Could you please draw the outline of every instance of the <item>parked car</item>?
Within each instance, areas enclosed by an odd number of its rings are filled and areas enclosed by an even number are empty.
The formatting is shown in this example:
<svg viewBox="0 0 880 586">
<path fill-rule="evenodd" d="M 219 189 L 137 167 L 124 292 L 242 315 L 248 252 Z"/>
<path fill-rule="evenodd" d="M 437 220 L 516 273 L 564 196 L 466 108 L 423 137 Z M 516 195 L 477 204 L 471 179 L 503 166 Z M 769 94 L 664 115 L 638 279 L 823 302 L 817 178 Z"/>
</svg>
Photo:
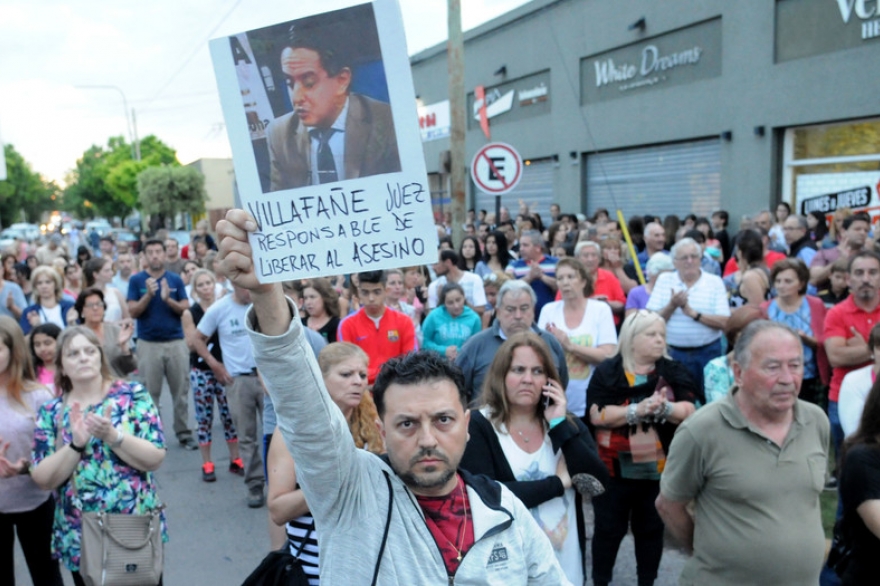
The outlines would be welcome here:
<svg viewBox="0 0 880 586">
<path fill-rule="evenodd" d="M 9 227 L 0 232 L 0 252 L 4 252 L 14 246 L 17 240 L 27 240 L 24 231 L 17 228 Z"/>
<path fill-rule="evenodd" d="M 20 230 L 24 233 L 24 238 L 29 241 L 37 240 L 41 235 L 41 231 L 39 225 L 28 223 L 15 223 L 10 226 L 10 228 Z"/>
<path fill-rule="evenodd" d="M 190 241 L 190 235 L 189 231 L 183 230 L 168 230 L 168 236 L 175 239 L 178 243 L 180 247 L 187 245 Z"/>
<path fill-rule="evenodd" d="M 114 228 L 109 233 L 109 234 L 117 245 L 121 242 L 126 242 L 135 253 L 139 251 L 140 247 L 140 240 L 134 233 L 129 230 L 121 228 Z"/>
<path fill-rule="evenodd" d="M 97 232 L 99 236 L 103 236 L 109 233 L 112 229 L 112 225 L 105 219 L 98 219 L 87 222 L 85 226 L 85 232 L 90 233 L 93 229 Z"/>
</svg>

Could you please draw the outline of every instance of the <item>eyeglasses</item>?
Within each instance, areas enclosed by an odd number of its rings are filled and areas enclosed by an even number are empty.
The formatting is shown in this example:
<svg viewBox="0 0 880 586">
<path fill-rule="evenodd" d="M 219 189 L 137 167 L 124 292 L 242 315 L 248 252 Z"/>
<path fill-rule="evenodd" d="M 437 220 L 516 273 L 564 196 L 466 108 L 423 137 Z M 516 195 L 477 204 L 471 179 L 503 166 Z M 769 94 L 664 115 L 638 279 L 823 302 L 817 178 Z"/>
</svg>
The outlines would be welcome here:
<svg viewBox="0 0 880 586">
<path fill-rule="evenodd" d="M 104 304 L 101 302 L 91 302 L 93 303 L 88 303 L 84 304 L 84 308 L 89 309 L 93 309 L 104 308 Z"/>
<path fill-rule="evenodd" d="M 518 313 L 525 314 L 533 310 L 532 305 L 526 304 L 518 307 L 512 306 L 503 306 L 501 309 L 507 314 L 514 315 Z"/>
<path fill-rule="evenodd" d="M 701 258 L 701 256 L 697 254 L 693 254 L 689 255 L 685 255 L 677 256 L 675 258 L 676 261 L 682 261 L 686 262 L 693 261 L 697 260 Z"/>
</svg>

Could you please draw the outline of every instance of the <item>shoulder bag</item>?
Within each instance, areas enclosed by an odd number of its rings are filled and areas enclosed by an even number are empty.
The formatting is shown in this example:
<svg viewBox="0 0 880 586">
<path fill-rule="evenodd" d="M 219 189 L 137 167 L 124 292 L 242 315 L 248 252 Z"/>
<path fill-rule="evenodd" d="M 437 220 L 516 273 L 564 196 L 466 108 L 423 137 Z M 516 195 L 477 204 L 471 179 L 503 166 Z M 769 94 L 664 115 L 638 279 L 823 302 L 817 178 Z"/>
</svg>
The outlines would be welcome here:
<svg viewBox="0 0 880 586">
<path fill-rule="evenodd" d="M 306 536 L 300 544 L 295 555 L 291 555 L 287 545 L 282 549 L 270 552 L 262 561 L 258 567 L 245 579 L 241 586 L 309 586 L 308 578 L 303 571 L 299 558 L 314 527 L 314 520 Z M 393 490 L 388 473 L 383 471 L 389 491 L 389 506 L 383 535 L 371 585 L 376 586 L 380 566 L 386 544 L 391 519 L 393 500 Z"/>
<path fill-rule="evenodd" d="M 290 554 L 289 547 L 286 543 L 282 549 L 270 552 L 259 565 L 244 581 L 241 586 L 309 586 L 309 580 L 300 563 L 300 557 L 305 546 L 315 527 L 313 520 L 308 531 L 300 543 L 295 555 Z"/>
</svg>

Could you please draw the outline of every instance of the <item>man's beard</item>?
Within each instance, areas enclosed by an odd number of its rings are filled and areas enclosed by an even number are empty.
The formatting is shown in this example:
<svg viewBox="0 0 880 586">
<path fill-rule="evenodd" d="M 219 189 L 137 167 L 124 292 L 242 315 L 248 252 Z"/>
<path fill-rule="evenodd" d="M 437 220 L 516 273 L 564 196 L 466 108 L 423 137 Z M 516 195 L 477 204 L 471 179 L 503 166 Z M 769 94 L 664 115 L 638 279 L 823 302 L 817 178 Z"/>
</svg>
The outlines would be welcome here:
<svg viewBox="0 0 880 586">
<path fill-rule="evenodd" d="M 432 480 L 428 480 L 415 474 L 411 469 L 422 459 L 428 457 L 432 457 L 449 465 L 449 459 L 435 450 L 427 449 L 421 449 L 410 461 L 410 468 L 406 470 L 398 470 L 392 460 L 392 467 L 398 475 L 408 487 L 413 487 L 421 489 L 433 489 L 441 487 L 449 482 L 456 472 L 455 467 L 450 466 L 438 477 Z"/>
</svg>

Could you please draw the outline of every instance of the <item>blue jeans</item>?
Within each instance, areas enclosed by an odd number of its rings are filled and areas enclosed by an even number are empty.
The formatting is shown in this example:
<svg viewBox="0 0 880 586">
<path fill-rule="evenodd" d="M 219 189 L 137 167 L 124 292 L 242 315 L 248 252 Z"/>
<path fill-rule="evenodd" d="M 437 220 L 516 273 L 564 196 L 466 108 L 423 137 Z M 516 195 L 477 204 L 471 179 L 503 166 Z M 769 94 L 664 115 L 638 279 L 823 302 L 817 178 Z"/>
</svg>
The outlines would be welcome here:
<svg viewBox="0 0 880 586">
<path fill-rule="evenodd" d="M 840 423 L 838 405 L 838 401 L 829 401 L 828 406 L 828 416 L 830 423 L 830 427 L 835 456 L 836 460 L 839 461 L 840 448 L 844 439 L 844 433 Z"/>
<path fill-rule="evenodd" d="M 704 346 L 692 349 L 688 348 L 677 348 L 669 345 L 669 353 L 671 358 L 683 364 L 690 374 L 700 390 L 702 395 L 704 389 L 703 378 L 704 369 L 707 363 L 715 358 L 721 356 L 722 350 L 721 337 L 714 342 Z"/>
</svg>

